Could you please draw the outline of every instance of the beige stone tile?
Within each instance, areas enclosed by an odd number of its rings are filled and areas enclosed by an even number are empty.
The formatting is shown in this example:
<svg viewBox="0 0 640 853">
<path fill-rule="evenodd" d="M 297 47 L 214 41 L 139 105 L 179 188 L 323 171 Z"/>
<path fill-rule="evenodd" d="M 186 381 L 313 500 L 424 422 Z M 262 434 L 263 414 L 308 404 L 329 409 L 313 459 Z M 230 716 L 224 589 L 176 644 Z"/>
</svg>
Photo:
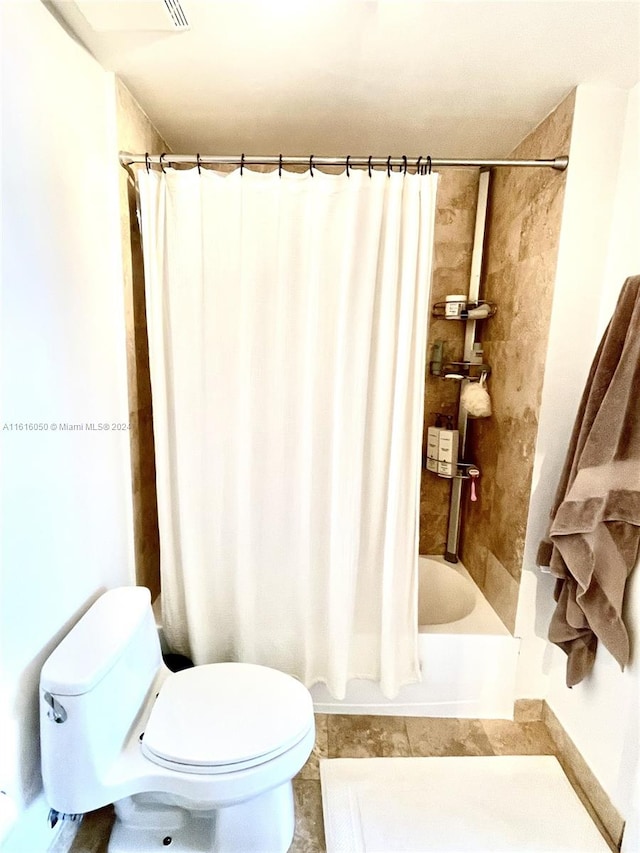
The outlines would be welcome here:
<svg viewBox="0 0 640 853">
<path fill-rule="evenodd" d="M 444 552 L 449 511 L 449 503 L 451 486 L 450 481 L 436 476 L 430 472 L 423 470 L 423 492 L 426 498 L 421 504 L 420 533 L 420 554 L 440 554 Z"/>
<path fill-rule="evenodd" d="M 532 196 L 522 217 L 520 245 L 518 259 L 520 260 L 540 254 L 551 246 L 556 245 L 560 225 L 564 195 L 564 180 L 553 173 L 547 176 L 545 184 Z"/>
<path fill-rule="evenodd" d="M 455 268 L 440 267 L 434 266 L 432 273 L 430 303 L 444 301 L 446 294 L 464 293 L 468 292 L 468 275 L 465 269 L 461 267 Z M 442 323 L 446 322 L 449 327 L 463 325 L 459 322 L 447 321 L 441 320 Z"/>
<path fill-rule="evenodd" d="M 536 158 L 549 156 L 549 151 L 569 153 L 569 144 L 575 104 L 575 88 L 561 103 L 558 107 L 541 122 L 514 150 L 511 156 L 526 158 Z M 546 170 L 530 170 L 534 173 L 546 172 Z M 560 177 L 566 173 L 557 173 Z"/>
<path fill-rule="evenodd" d="M 543 719 L 544 700 L 540 699 L 517 699 L 514 704 L 514 720 L 517 722 L 528 722 L 539 721 Z"/>
<path fill-rule="evenodd" d="M 585 809 L 597 827 L 606 842 L 613 853 L 618 853 L 624 829 L 624 822 L 620 816 L 620 821 L 609 825 L 615 833 L 618 840 L 614 840 L 608 828 L 602 821 L 598 812 L 583 789 L 578 778 L 570 765 L 562 755 L 558 754 L 557 757 L 566 776 Z"/>
<path fill-rule="evenodd" d="M 467 239 L 455 239 L 458 235 L 452 235 L 453 239 L 436 241 L 434 247 L 433 263 L 435 267 L 459 271 L 463 274 L 468 275 L 470 270 L 471 252 L 471 247 Z M 464 232 L 460 236 L 467 238 Z"/>
<path fill-rule="evenodd" d="M 438 197 L 437 205 L 439 209 L 451 209 L 455 210 L 466 209 L 475 209 L 478 188 L 479 174 L 467 169 L 461 168 L 450 168 L 439 172 Z"/>
<path fill-rule="evenodd" d="M 522 461 L 515 464 L 510 461 L 519 449 L 519 438 L 518 431 L 514 430 L 513 444 L 500 453 L 496 472 L 484 472 L 485 477 L 492 477 L 490 488 L 491 509 L 495 516 L 495 520 L 490 530 L 486 531 L 484 537 L 488 550 L 485 584 L 495 581 L 499 578 L 498 568 L 504 568 L 518 584 L 521 575 L 526 525 L 526 513 L 529 501 L 530 470 L 526 465 L 524 452 Z M 493 555 L 498 564 L 493 563 L 489 553 Z M 505 595 L 511 593 L 505 587 Z"/>
<path fill-rule="evenodd" d="M 406 717 L 406 724 L 412 757 L 493 755 L 493 751 L 489 740 L 479 720 Z"/>
<path fill-rule="evenodd" d="M 464 265 L 469 273 L 475 220 L 475 204 L 473 208 L 457 207 L 451 207 L 447 208 L 439 207 L 436 212 L 436 218 L 434 248 L 443 243 L 458 243 L 467 247 Z"/>
<path fill-rule="evenodd" d="M 483 589 L 485 596 L 502 621 L 510 632 L 514 632 L 519 586 L 519 581 L 515 580 L 489 550 L 487 554 L 485 583 Z"/>
<path fill-rule="evenodd" d="M 324 714 L 315 714 L 316 734 L 316 738 L 313 750 L 307 762 L 299 773 L 297 778 L 301 779 L 318 781 L 320 779 L 319 766 L 319 760 L 328 757 L 328 726 L 327 719 L 328 715 Z"/>
<path fill-rule="evenodd" d="M 542 721 L 524 722 L 520 723 L 507 720 L 482 720 L 481 724 L 491 744 L 493 750 L 496 755 L 555 755 L 555 747 L 546 727 Z"/>
<path fill-rule="evenodd" d="M 411 756 L 405 717 L 382 716 L 338 715 L 330 714 L 328 718 L 328 746 L 329 758 L 353 758 L 407 756 Z"/>
<path fill-rule="evenodd" d="M 159 549 L 157 533 L 149 539 L 147 533 L 157 527 L 157 509 L 149 485 L 155 478 L 153 455 L 153 436 L 151 424 L 151 390 L 149 373 L 144 288 L 143 261 L 135 207 L 135 196 L 125 172 L 121 169 L 120 184 L 121 228 L 125 302 L 126 309 L 127 367 L 129 394 L 129 406 L 133 426 L 131 439 L 132 446 L 134 520 L 134 543 L 136 558 L 137 582 L 150 587 L 154 593 L 159 589 Z M 122 82 L 116 80 L 118 146 L 122 150 L 159 153 L 170 149 Z"/>
<path fill-rule="evenodd" d="M 515 313 L 514 302 L 517 291 L 515 284 L 517 265 L 514 261 L 495 266 L 491 266 L 485 277 L 483 292 L 483 298 L 495 305 L 496 311 L 495 315 L 483 323 L 480 337 L 484 345 L 489 341 L 504 341 L 510 339 L 513 320 Z"/>
<path fill-rule="evenodd" d="M 505 623 L 512 631 L 522 558 L 550 316 L 565 179 L 563 173 L 546 170 L 499 169 L 492 173 L 481 295 L 498 306 L 496 316 L 478 325 L 478 333 L 485 347 L 485 361 L 493 367 L 488 389 L 493 403 L 493 417 L 480 421 L 470 421 L 467 457 L 477 463 L 481 471 L 478 503 L 472 504 L 465 497 L 461 539 L 465 563 L 473 565 L 473 575 Z M 573 93 L 523 141 L 512 156 L 539 158 L 569 146 L 574 100 Z"/>
<path fill-rule="evenodd" d="M 71 847 L 69 853 L 106 853 L 109 837 L 114 820 L 114 813 L 112 805 L 102 809 L 88 813 L 84 817 L 77 834 Z"/>
<path fill-rule="evenodd" d="M 469 524 L 466 529 L 469 531 L 468 535 L 462 538 L 461 556 L 463 564 L 479 588 L 483 590 L 486 576 L 486 560 L 487 550 L 485 546 L 474 539 L 472 531 L 473 527 Z"/>
<path fill-rule="evenodd" d="M 513 175 L 503 191 L 499 193 L 494 189 L 493 201 L 489 209 L 488 215 L 487 236 L 485 243 L 486 271 L 494 271 L 506 265 L 515 263 L 519 259 L 523 211 L 525 204 L 525 200 L 519 201 L 523 194 L 521 183 L 522 179 L 521 175 Z"/>
<path fill-rule="evenodd" d="M 565 731 L 549 705 L 545 701 L 543 717 L 555 746 L 557 756 L 567 776 L 583 801 L 588 803 L 591 811 L 595 812 L 606 833 L 617 847 L 619 846 L 624 828 L 624 820 L 615 807 L 577 748 Z"/>
<path fill-rule="evenodd" d="M 505 427 L 507 419 L 518 419 L 521 423 L 524 416 L 528 417 L 526 437 L 529 441 L 530 433 L 537 428 L 537 415 L 542 384 L 542 370 L 539 376 L 532 374 L 532 367 L 538 364 L 538 346 L 527 347 L 526 333 L 522 330 L 520 340 L 502 341 L 494 340 L 484 343 L 485 361 L 493 368 L 486 387 L 492 399 L 493 414 L 487 426 L 494 431 Z M 520 425 L 520 432 L 524 435 L 524 425 Z M 505 450 L 499 444 L 497 450 Z M 535 432 L 531 437 L 535 439 Z"/>
<path fill-rule="evenodd" d="M 293 783 L 296 818 L 294 839 L 288 853 L 324 853 L 326 848 L 325 841 L 322 808 L 321 785 L 319 781 L 296 778 Z"/>
</svg>

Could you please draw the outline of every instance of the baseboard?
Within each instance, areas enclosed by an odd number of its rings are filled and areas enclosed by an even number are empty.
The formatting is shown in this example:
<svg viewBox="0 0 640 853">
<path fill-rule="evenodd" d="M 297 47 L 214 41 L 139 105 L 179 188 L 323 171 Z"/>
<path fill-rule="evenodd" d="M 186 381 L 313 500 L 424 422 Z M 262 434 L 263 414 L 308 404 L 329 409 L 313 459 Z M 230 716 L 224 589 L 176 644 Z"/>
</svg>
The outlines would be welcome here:
<svg viewBox="0 0 640 853">
<path fill-rule="evenodd" d="M 546 701 L 538 699 L 518 699 L 514 705 L 514 720 L 518 722 L 543 721 L 554 743 L 557 757 L 567 777 L 585 806 L 599 826 L 603 835 L 613 850 L 619 850 L 622 842 L 625 820 L 616 809 L 604 789 L 591 770 L 583 757 Z"/>
<path fill-rule="evenodd" d="M 568 778 L 585 804 L 590 807 L 597 818 L 614 849 L 619 850 L 622 842 L 625 820 L 616 809 L 608 795 L 573 742 L 549 705 L 544 701 L 542 718 L 555 744 L 558 758 Z"/>
<path fill-rule="evenodd" d="M 540 721 L 543 719 L 544 707 L 545 702 L 541 699 L 517 699 L 514 704 L 514 721 L 519 723 Z"/>
</svg>

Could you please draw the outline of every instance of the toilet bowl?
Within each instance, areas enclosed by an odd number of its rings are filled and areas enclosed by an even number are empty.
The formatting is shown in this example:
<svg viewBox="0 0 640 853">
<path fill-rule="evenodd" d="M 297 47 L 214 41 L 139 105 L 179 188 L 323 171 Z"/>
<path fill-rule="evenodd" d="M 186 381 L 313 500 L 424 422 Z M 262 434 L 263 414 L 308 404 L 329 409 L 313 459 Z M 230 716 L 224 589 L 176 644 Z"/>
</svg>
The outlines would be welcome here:
<svg viewBox="0 0 640 853">
<path fill-rule="evenodd" d="M 46 798 L 52 808 L 62 813 L 83 813 L 114 802 L 117 817 L 109 843 L 109 853 L 155 850 L 284 853 L 291 843 L 295 823 L 291 779 L 304 766 L 316 738 L 310 692 L 294 678 L 268 667 L 237 663 L 209 664 L 172 674 L 163 663 L 148 590 L 135 586 L 108 591 L 96 602 L 45 662 L 40 679 L 42 771 Z"/>
</svg>

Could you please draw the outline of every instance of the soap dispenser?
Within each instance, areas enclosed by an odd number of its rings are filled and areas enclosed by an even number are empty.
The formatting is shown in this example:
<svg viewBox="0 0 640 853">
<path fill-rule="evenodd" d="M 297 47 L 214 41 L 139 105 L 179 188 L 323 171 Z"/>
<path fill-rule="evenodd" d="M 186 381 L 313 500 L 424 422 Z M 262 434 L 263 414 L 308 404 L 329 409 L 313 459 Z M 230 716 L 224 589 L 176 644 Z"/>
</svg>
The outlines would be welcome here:
<svg viewBox="0 0 640 853">
<path fill-rule="evenodd" d="M 438 473 L 439 436 L 443 425 L 443 417 L 440 413 L 436 413 L 436 419 L 435 426 L 428 427 L 427 434 L 427 470 Z"/>
<path fill-rule="evenodd" d="M 447 426 L 439 431 L 438 452 L 438 475 L 447 478 L 453 478 L 457 472 L 459 437 L 459 431 L 453 428 L 453 417 L 447 416 Z"/>
</svg>

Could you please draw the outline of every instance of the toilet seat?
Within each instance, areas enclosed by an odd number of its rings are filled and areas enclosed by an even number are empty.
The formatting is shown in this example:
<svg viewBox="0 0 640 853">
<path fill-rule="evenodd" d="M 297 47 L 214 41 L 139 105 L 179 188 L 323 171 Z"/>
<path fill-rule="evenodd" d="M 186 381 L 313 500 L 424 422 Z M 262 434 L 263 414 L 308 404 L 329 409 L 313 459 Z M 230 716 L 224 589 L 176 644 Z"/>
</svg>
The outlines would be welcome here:
<svg viewBox="0 0 640 853">
<path fill-rule="evenodd" d="M 173 674 L 164 683 L 153 707 L 141 745 L 143 754 L 152 762 L 182 772 L 201 774 L 227 773 L 248 768 L 272 760 L 300 742 L 314 723 L 312 702 L 309 692 L 299 681 L 279 671 L 252 664 L 222 663 L 199 666 Z"/>
</svg>

